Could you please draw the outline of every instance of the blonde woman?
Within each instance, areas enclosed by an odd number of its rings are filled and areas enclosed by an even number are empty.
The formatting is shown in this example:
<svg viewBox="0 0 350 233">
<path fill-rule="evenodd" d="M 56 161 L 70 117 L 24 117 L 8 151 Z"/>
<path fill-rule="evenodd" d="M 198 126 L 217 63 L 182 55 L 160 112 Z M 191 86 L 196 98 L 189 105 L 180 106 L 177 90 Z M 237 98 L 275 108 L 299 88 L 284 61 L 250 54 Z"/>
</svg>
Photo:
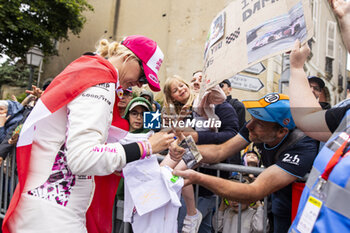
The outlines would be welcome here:
<svg viewBox="0 0 350 233">
<path fill-rule="evenodd" d="M 103 211 L 108 212 L 107 217 L 111 216 L 114 192 L 100 192 L 110 188 L 107 181 L 104 186 L 99 186 L 100 176 L 113 180 L 110 175 L 123 168 L 126 164 L 150 153 L 151 149 L 155 153 L 165 149 L 173 140 L 174 134 L 159 134 L 144 141 L 123 145 L 117 142 L 106 144 L 108 134 L 122 134 L 123 130 L 117 127 L 121 118 L 116 106 L 122 90 L 132 86 L 140 86 L 147 83 L 154 92 L 160 90 L 157 74 L 163 58 L 162 52 L 154 41 L 144 36 L 128 36 L 121 43 L 102 40 L 98 45 L 97 54 L 91 53 L 86 54 L 69 64 L 51 83 L 39 100 L 24 124 L 17 145 L 17 156 L 19 183 L 4 220 L 3 232 L 88 232 L 86 225 L 91 226 L 88 218 L 86 222 L 86 212 L 97 202 L 109 208 Z M 93 219 L 97 227 L 108 229 L 109 219 Z"/>
</svg>

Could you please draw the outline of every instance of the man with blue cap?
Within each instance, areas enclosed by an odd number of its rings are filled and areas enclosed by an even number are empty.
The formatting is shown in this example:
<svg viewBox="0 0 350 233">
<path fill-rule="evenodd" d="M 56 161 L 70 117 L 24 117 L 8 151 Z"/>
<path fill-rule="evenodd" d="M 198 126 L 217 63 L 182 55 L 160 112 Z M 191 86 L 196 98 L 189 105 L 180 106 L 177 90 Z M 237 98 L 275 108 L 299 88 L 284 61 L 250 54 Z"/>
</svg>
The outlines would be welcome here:
<svg viewBox="0 0 350 233">
<path fill-rule="evenodd" d="M 242 184 L 236 183 L 220 178 L 199 173 L 193 170 L 175 171 L 174 174 L 181 176 L 185 178 L 185 185 L 195 183 L 203 186 L 209 189 L 215 193 L 230 200 L 234 200 L 246 203 L 251 203 L 261 199 L 266 196 L 272 194 L 272 211 L 274 219 L 274 233 L 280 233 L 287 232 L 291 223 L 292 189 L 292 185 L 296 180 L 305 176 L 310 170 L 314 159 L 317 153 L 317 142 L 308 137 L 296 128 L 290 111 L 289 98 L 287 95 L 276 93 L 271 93 L 258 100 L 250 101 L 242 101 L 246 108 L 251 115 L 252 119 L 245 124 L 237 135 L 221 145 L 205 145 L 199 146 L 200 151 L 203 156 L 203 163 L 217 163 L 228 158 L 244 148 L 251 142 L 255 143 L 261 155 L 261 162 L 266 168 L 256 179 L 252 184 Z M 181 153 L 181 149 L 174 146 L 170 151 L 172 153 Z"/>
</svg>

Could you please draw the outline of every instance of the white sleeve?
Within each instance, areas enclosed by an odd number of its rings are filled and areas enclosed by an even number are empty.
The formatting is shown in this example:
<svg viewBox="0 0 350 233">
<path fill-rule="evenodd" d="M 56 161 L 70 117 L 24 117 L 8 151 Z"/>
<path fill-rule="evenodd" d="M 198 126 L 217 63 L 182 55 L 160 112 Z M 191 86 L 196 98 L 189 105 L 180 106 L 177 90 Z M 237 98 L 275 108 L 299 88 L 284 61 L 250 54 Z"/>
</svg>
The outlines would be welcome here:
<svg viewBox="0 0 350 233">
<path fill-rule="evenodd" d="M 251 223 L 251 226 L 252 232 L 257 233 L 263 233 L 264 221 L 264 213 L 263 206 L 259 206 L 257 209 L 254 215 L 253 216 Z"/>
<path fill-rule="evenodd" d="M 82 175 L 108 175 L 112 173 L 116 170 L 120 170 L 126 163 L 126 158 L 123 146 L 119 143 L 115 143 L 105 144 L 112 119 L 113 107 L 115 100 L 115 84 L 111 83 L 106 83 L 90 87 L 73 100 L 67 106 L 67 112 L 68 116 L 66 149 L 67 163 L 73 174 Z"/>
<path fill-rule="evenodd" d="M 219 232 L 222 232 L 223 230 L 224 213 L 225 212 L 221 210 L 217 210 L 219 211 L 214 214 L 213 215 L 212 220 L 212 224 L 213 228 Z M 216 220 L 216 213 L 218 214 L 218 218 Z"/>
</svg>

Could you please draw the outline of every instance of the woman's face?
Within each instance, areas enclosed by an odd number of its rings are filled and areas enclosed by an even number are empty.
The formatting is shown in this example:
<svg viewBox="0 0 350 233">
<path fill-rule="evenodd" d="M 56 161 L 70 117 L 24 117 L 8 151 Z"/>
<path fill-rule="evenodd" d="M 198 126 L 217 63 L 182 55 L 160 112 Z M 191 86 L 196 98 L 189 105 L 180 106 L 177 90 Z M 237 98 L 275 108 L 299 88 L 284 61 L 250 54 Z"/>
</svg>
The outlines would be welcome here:
<svg viewBox="0 0 350 233">
<path fill-rule="evenodd" d="M 7 114 L 8 108 L 4 106 L 0 106 L 0 114 Z"/>
<path fill-rule="evenodd" d="M 144 75 L 139 63 L 136 59 L 127 59 L 127 61 L 125 56 L 121 61 L 117 63 L 116 68 L 118 69 L 119 79 L 120 84 L 124 90 L 125 89 L 134 86 L 142 87 L 142 83 L 139 82 L 139 78 L 143 75 Z"/>
<path fill-rule="evenodd" d="M 172 100 L 174 100 L 183 104 L 186 104 L 187 101 L 190 96 L 190 91 L 187 85 L 177 80 L 173 80 L 175 81 L 170 85 L 170 91 Z"/>
</svg>

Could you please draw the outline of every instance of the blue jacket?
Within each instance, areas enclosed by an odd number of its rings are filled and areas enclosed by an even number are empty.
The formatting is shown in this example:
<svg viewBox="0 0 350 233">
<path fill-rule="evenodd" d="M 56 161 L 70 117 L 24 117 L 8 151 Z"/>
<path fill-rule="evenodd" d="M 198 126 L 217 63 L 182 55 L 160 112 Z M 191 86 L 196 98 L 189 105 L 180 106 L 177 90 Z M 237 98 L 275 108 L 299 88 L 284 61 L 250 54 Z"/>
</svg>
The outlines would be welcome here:
<svg viewBox="0 0 350 233">
<path fill-rule="evenodd" d="M 221 122 L 221 126 L 218 131 L 220 132 L 204 131 L 198 131 L 198 143 L 196 144 L 220 144 L 228 140 L 236 135 L 239 130 L 238 117 L 236 112 L 232 105 L 225 101 L 221 104 L 215 106 L 215 113 L 219 118 Z"/>
<path fill-rule="evenodd" d="M 7 134 L 12 128 L 13 131 L 13 126 L 17 124 L 18 122 L 22 120 L 23 116 L 22 111 L 23 113 L 23 106 L 18 102 L 10 100 L 6 100 L 8 103 L 8 109 L 7 116 L 11 115 L 10 116 L 10 118 L 8 119 L 3 127 L 0 127 L 0 142 L 2 142 L 4 138 L 5 138 Z"/>
</svg>

